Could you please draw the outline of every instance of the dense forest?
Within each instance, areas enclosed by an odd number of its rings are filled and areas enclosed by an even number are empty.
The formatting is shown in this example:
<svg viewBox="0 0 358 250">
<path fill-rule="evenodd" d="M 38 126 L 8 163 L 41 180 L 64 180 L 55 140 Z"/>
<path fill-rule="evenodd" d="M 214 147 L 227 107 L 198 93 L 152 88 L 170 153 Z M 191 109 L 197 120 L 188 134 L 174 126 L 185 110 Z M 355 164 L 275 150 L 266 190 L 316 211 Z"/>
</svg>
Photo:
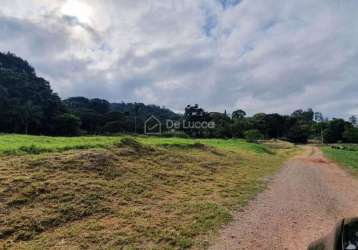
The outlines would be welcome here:
<svg viewBox="0 0 358 250">
<path fill-rule="evenodd" d="M 236 137 L 254 141 L 261 139 L 279 138 L 298 143 L 305 143 L 309 140 L 323 141 L 327 143 L 344 142 L 358 143 L 357 117 L 353 116 L 347 121 L 340 119 L 327 119 L 319 112 L 315 112 L 311 109 L 307 110 L 296 110 L 291 115 L 269 114 L 259 113 L 249 117 L 240 108 L 230 115 L 225 112 L 206 112 L 197 105 L 193 106 L 187 106 L 183 115 L 177 114 L 168 109 L 154 105 L 146 105 L 142 103 L 111 103 L 102 99 L 90 99 L 83 97 L 74 97 L 63 100 L 51 89 L 49 82 L 42 78 L 37 76 L 33 67 L 26 61 L 10 53 L 0 53 L 0 133 L 11 133 L 36 134 L 71 136 L 85 134 L 144 133 L 144 121 L 152 115 L 164 122 L 169 119 L 177 121 L 198 122 L 215 122 L 215 128 L 206 129 L 180 128 L 180 131 L 164 130 L 166 135 L 181 135 L 186 136 L 228 138 Z"/>
<path fill-rule="evenodd" d="M 155 105 L 145 105 L 141 103 L 109 103 L 108 101 L 100 99 L 90 99 L 83 97 L 74 97 L 62 101 L 57 94 L 53 92 L 48 82 L 36 75 L 34 68 L 30 66 L 28 62 L 10 53 L 4 54 L 0 52 L 0 132 L 7 133 L 39 134 L 50 135 L 66 135 L 120 133 L 143 133 L 143 122 L 152 114 L 163 120 L 168 119 L 178 119 L 180 116 L 169 110 Z"/>
</svg>

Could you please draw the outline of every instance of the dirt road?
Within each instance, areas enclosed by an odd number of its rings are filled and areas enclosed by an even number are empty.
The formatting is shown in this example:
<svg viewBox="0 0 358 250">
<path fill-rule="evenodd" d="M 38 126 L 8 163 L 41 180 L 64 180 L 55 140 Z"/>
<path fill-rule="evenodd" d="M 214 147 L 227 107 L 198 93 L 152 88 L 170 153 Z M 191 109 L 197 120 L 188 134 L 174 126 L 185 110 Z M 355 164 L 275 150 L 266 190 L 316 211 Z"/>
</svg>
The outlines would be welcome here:
<svg viewBox="0 0 358 250">
<path fill-rule="evenodd" d="M 267 190 L 262 193 L 246 207 L 244 211 L 238 213 L 233 223 L 221 231 L 219 238 L 211 249 L 229 250 L 234 249 L 286 250 L 284 249 L 295 250 L 307 249 L 308 243 L 330 232 L 339 218 L 358 216 L 358 181 L 352 177 L 346 171 L 325 159 L 318 148 L 307 147 L 303 156 L 290 160 L 286 164 L 269 185 Z"/>
</svg>

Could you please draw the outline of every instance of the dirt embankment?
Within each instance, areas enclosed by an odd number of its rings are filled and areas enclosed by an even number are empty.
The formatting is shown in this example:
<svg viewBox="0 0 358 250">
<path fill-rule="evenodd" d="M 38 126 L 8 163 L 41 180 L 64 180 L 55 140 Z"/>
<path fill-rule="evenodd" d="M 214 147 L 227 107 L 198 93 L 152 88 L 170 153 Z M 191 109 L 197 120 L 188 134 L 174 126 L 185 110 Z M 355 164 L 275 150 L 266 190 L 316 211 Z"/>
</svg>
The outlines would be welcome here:
<svg viewBox="0 0 358 250">
<path fill-rule="evenodd" d="M 295 250 L 306 249 L 309 243 L 327 234 L 333 227 L 337 220 L 343 217 L 351 217 L 358 216 L 358 181 L 354 179 L 344 170 L 326 159 L 318 148 L 308 147 L 302 156 L 290 160 L 276 176 L 266 191 L 262 193 L 246 207 L 244 211 L 238 213 L 232 223 L 222 231 L 219 238 L 211 249 L 227 250 L 232 249 L 256 249 L 265 250 L 282 249 Z"/>
</svg>

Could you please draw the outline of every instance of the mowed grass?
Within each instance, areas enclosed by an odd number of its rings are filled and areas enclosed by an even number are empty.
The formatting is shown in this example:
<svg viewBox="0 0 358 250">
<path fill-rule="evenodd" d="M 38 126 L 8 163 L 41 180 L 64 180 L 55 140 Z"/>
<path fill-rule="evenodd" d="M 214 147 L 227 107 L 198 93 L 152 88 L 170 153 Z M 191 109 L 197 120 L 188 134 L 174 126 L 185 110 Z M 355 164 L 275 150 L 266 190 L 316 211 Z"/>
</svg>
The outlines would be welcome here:
<svg viewBox="0 0 358 250">
<path fill-rule="evenodd" d="M 197 143 L 200 143 L 218 148 L 226 150 L 236 151 L 240 151 L 244 150 L 253 152 L 258 153 L 271 153 L 271 151 L 266 147 L 260 144 L 248 143 L 244 140 L 240 139 L 197 139 L 175 138 L 151 137 L 139 137 L 138 140 L 142 143 L 152 145 L 172 146 L 189 145 L 193 145 Z"/>
<path fill-rule="evenodd" d="M 121 136 L 92 136 L 70 137 L 58 137 L 36 136 L 0 134 L 0 154 L 7 155 L 35 154 L 47 152 L 62 152 L 67 150 L 80 149 L 102 148 L 111 147 L 125 137 Z M 227 140 L 221 139 L 196 139 L 174 138 L 153 137 L 139 136 L 137 137 L 133 137 L 142 143 L 152 145 L 192 145 L 196 143 L 200 143 L 228 150 L 236 151 L 245 150 L 260 153 L 270 153 L 270 151 L 264 146 L 257 144 L 248 143 L 243 140 L 237 139 L 231 139 Z"/>
<path fill-rule="evenodd" d="M 0 156 L 0 249 L 171 249 L 204 249 L 208 247 L 213 233 L 232 219 L 232 215 L 264 188 L 268 177 L 277 171 L 285 160 L 296 152 L 295 148 L 269 150 L 260 145 L 252 145 L 240 140 L 203 140 L 207 145 L 200 144 L 195 140 L 169 138 L 160 143 L 158 138 L 138 138 L 141 143 L 126 138 L 119 143 L 120 137 L 116 137 L 102 148 L 97 148 L 35 154 L 11 155 Z M 59 144 L 51 149 L 62 148 Z M 41 146 L 43 138 L 38 138 Z M 79 138 L 63 138 L 75 140 Z M 263 151 L 256 148 L 265 148 Z"/>
<path fill-rule="evenodd" d="M 80 149 L 99 148 L 109 146 L 120 141 L 120 137 L 98 136 L 68 137 L 55 137 L 39 136 L 17 135 L 0 134 L 0 154 L 13 155 L 28 153 L 59 152 L 74 149 Z"/>
<path fill-rule="evenodd" d="M 349 147 L 353 150 L 350 150 L 334 149 L 330 147 L 323 147 L 323 151 L 327 157 L 353 170 L 353 172 L 358 173 L 358 146 L 353 146 L 353 145 Z"/>
</svg>

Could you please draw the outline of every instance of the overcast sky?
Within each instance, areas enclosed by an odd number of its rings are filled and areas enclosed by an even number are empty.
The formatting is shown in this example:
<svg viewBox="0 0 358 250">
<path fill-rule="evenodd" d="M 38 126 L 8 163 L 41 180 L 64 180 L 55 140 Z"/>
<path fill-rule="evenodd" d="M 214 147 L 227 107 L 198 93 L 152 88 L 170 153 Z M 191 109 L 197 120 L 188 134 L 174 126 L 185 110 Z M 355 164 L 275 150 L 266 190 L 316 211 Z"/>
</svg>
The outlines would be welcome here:
<svg viewBox="0 0 358 250">
<path fill-rule="evenodd" d="M 290 113 L 298 108 L 312 108 L 328 116 L 345 117 L 358 113 L 358 0 L 65 0 L 1 0 L 0 17 L 0 50 L 4 52 L 10 51 L 27 60 L 36 68 L 37 74 L 49 80 L 53 88 L 62 98 L 81 96 L 105 98 L 113 102 L 140 102 L 165 106 L 181 112 L 187 104 L 199 104 L 210 111 L 230 111 L 240 108 L 251 114 L 259 112 L 271 112 Z"/>
</svg>

